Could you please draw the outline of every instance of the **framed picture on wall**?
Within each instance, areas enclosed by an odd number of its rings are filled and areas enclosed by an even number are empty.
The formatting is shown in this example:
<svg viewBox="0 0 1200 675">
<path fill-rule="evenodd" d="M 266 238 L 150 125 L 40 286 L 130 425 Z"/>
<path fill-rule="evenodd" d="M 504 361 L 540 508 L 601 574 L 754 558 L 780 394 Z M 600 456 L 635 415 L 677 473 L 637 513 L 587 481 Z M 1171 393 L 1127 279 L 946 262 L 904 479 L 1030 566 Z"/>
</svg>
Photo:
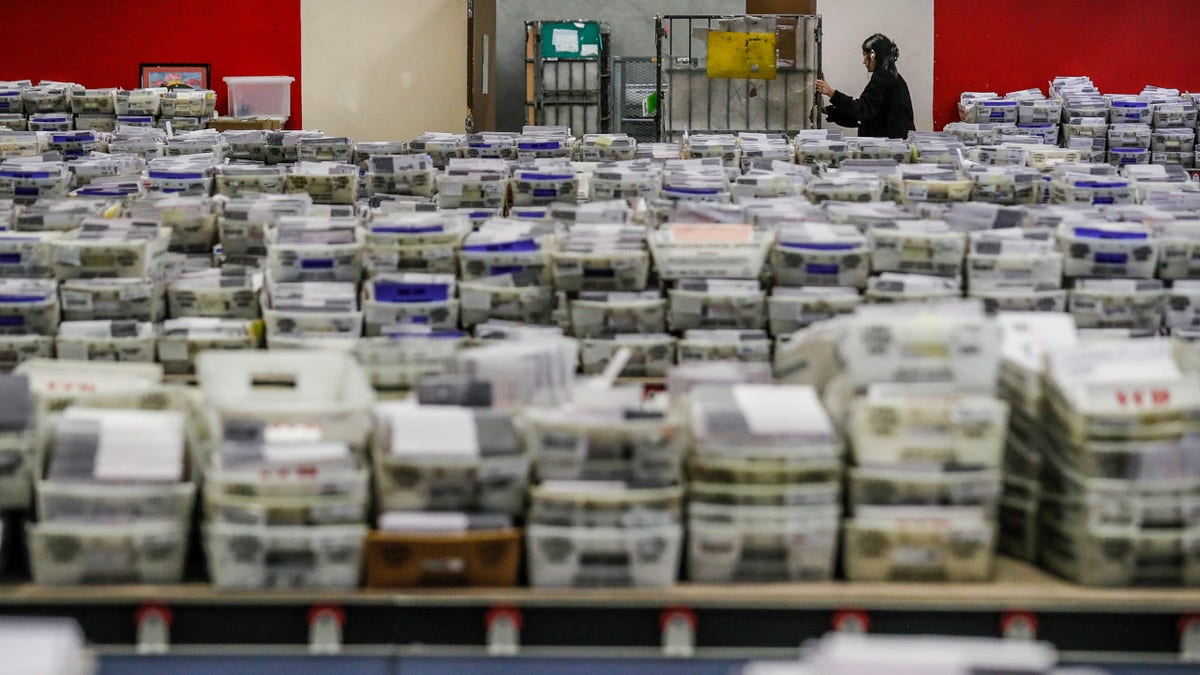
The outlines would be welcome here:
<svg viewBox="0 0 1200 675">
<path fill-rule="evenodd" d="M 140 64 L 139 83 L 142 88 L 159 87 L 177 88 L 208 89 L 210 69 L 209 63 L 167 63 L 165 64 Z"/>
</svg>

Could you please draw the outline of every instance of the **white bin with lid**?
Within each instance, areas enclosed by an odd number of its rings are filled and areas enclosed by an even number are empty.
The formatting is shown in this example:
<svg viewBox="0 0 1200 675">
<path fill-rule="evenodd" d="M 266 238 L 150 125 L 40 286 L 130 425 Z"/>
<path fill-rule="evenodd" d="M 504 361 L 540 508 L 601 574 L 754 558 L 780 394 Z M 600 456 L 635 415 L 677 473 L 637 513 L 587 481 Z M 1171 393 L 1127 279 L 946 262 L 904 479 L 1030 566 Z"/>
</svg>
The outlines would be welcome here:
<svg viewBox="0 0 1200 675">
<path fill-rule="evenodd" d="M 228 88 L 229 115 L 235 117 L 261 117 L 278 118 L 285 122 L 290 117 L 290 87 L 296 78 L 289 76 L 231 76 L 223 78 Z"/>
</svg>

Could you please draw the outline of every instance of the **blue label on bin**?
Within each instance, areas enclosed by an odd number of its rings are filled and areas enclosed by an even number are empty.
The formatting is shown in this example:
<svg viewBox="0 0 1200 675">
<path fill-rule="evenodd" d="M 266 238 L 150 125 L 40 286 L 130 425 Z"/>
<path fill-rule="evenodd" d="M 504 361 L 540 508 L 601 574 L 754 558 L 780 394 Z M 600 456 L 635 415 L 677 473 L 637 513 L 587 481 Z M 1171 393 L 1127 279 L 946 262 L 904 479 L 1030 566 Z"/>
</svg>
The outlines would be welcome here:
<svg viewBox="0 0 1200 675">
<path fill-rule="evenodd" d="M 519 273 L 527 269 L 526 266 L 518 265 L 512 265 L 508 266 L 495 266 L 491 268 L 492 275 L 511 274 Z"/>
<path fill-rule="evenodd" d="M 806 273 L 810 274 L 827 275 L 837 274 L 839 272 L 840 266 L 836 264 L 806 264 L 805 269 Z"/>
<path fill-rule="evenodd" d="M 1094 261 L 1097 263 L 1114 264 L 1124 264 L 1127 262 L 1128 258 L 1127 254 L 1115 252 L 1097 252 L 1094 257 Z"/>
<path fill-rule="evenodd" d="M 301 269 L 331 269 L 334 267 L 334 263 L 333 259 L 305 259 L 301 260 Z"/>
<path fill-rule="evenodd" d="M 375 281 L 374 286 L 375 299 L 379 302 L 388 303 L 441 302 L 449 299 L 450 289 L 448 284 L 428 283 L 404 283 L 384 281 Z"/>
<path fill-rule="evenodd" d="M 371 231 L 379 233 L 405 233 L 412 234 L 442 232 L 443 227 L 434 225 L 436 226 L 373 226 Z"/>
<path fill-rule="evenodd" d="M 848 250 L 852 250 L 858 247 L 858 244 L 850 243 L 826 243 L 804 242 L 781 242 L 780 246 L 785 248 L 807 250 L 835 251 Z"/>
<path fill-rule="evenodd" d="M 708 195 L 712 195 L 717 194 L 720 190 L 720 188 L 695 188 L 674 187 L 670 188 L 664 188 L 664 192 L 685 194 Z"/>
<path fill-rule="evenodd" d="M 574 176 L 569 174 L 556 174 L 529 172 L 520 172 L 517 177 L 520 179 L 535 180 L 570 180 L 574 178 Z"/>
<path fill-rule="evenodd" d="M 503 242 L 487 244 L 480 244 L 464 246 L 462 251 L 479 252 L 535 252 L 539 250 L 537 243 L 531 239 L 523 239 L 510 242 Z"/>
<path fill-rule="evenodd" d="M 1144 232 L 1112 231 L 1108 231 L 1096 228 L 1080 227 L 1074 228 L 1074 234 L 1079 237 L 1099 239 L 1114 239 L 1143 240 L 1148 238 L 1148 233 Z"/>
<path fill-rule="evenodd" d="M 386 336 L 393 340 L 400 340 L 408 338 L 454 339 L 459 339 L 463 338 L 465 334 L 461 331 L 455 330 L 446 330 L 444 331 L 420 332 L 388 332 Z"/>
<path fill-rule="evenodd" d="M 0 171 L 0 177 L 32 179 L 41 179 L 50 178 L 54 175 L 50 172 L 27 171 L 11 170 Z"/>
<path fill-rule="evenodd" d="M 562 147 L 561 143 L 557 141 L 545 141 L 543 142 L 522 142 L 518 143 L 518 149 L 523 150 L 556 150 Z"/>
</svg>

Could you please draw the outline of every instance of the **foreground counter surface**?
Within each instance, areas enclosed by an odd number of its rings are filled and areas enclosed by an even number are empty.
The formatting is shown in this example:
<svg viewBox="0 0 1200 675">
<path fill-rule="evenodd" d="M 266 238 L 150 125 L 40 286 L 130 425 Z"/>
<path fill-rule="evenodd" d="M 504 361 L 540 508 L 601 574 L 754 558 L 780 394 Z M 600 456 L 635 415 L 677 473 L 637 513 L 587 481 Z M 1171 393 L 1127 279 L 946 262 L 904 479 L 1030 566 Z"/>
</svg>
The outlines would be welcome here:
<svg viewBox="0 0 1200 675">
<path fill-rule="evenodd" d="M 1200 589 L 1096 589 L 1072 585 L 1022 562 L 1000 558 L 995 582 L 974 584 L 824 582 L 807 584 L 715 585 L 684 584 L 665 589 L 435 589 L 407 591 L 221 591 L 204 584 L 47 588 L 29 584 L 8 585 L 0 595 L 0 613 L 19 616 L 72 616 L 79 620 L 89 641 L 104 655 L 116 658 L 166 648 L 172 656 L 286 657 L 310 654 L 310 621 L 327 608 L 340 622 L 340 641 L 319 639 L 317 649 L 348 656 L 454 658 L 481 657 L 497 651 L 493 619 L 508 612 L 520 628 L 515 651 L 522 657 L 658 658 L 668 651 L 704 659 L 788 658 L 798 646 L 833 629 L 864 624 L 870 632 L 913 635 L 1010 636 L 1029 631 L 1058 647 L 1064 662 L 1178 664 L 1191 657 L 1188 636 L 1195 632 Z M 169 645 L 147 641 L 148 631 L 138 629 L 149 608 L 168 618 Z M 673 616 L 693 626 L 691 647 L 663 633 Z"/>
</svg>

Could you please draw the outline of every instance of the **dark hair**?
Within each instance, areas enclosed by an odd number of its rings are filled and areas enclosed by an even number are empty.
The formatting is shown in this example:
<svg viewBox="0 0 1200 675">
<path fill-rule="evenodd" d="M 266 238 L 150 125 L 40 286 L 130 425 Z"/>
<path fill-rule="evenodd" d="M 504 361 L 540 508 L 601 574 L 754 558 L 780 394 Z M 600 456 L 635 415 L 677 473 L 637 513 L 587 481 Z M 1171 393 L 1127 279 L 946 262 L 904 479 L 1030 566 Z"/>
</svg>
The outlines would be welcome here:
<svg viewBox="0 0 1200 675">
<path fill-rule="evenodd" d="M 899 57 L 899 49 L 888 37 L 880 33 L 876 33 L 865 39 L 862 45 L 863 53 L 874 51 L 876 60 L 876 68 L 892 73 L 897 73 L 895 62 Z"/>
</svg>

